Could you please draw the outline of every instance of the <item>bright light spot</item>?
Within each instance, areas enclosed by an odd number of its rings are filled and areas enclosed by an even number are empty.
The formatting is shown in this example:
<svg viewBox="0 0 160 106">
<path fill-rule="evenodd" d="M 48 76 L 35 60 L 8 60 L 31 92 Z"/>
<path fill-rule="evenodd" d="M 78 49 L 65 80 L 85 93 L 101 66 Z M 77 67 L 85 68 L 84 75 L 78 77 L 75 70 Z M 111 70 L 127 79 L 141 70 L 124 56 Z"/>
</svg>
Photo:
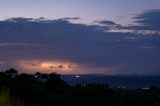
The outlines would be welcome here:
<svg viewBox="0 0 160 106">
<path fill-rule="evenodd" d="M 144 90 L 149 90 L 151 88 L 141 88 Z"/>
<path fill-rule="evenodd" d="M 78 76 L 74 76 L 77 78 L 81 77 L 77 75 Z"/>
<path fill-rule="evenodd" d="M 126 86 L 122 85 L 121 85 L 117 88 L 122 89 L 126 89 Z"/>
</svg>

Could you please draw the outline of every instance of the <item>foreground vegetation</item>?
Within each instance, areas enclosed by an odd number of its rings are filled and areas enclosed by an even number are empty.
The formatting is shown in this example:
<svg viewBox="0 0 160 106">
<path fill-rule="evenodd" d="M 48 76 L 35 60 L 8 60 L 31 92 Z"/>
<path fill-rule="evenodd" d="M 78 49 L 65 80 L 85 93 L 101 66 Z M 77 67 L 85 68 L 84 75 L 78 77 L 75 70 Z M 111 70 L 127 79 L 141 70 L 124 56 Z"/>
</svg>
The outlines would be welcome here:
<svg viewBox="0 0 160 106">
<path fill-rule="evenodd" d="M 23 106 L 23 105 L 18 98 L 12 97 L 10 94 L 10 92 L 7 88 L 3 89 L 5 88 L 1 88 L 0 95 L 0 106 Z"/>
<path fill-rule="evenodd" d="M 12 69 L 2 72 L 0 72 L 0 106 L 76 106 L 110 106 L 160 106 L 160 89 L 155 87 L 151 87 L 150 89 L 146 90 L 129 90 L 119 89 L 115 90 L 111 89 L 108 85 L 94 83 L 94 84 L 79 85 L 73 86 L 68 85 L 66 82 L 61 79 L 59 75 L 55 73 L 47 74 L 36 73 L 35 75 L 23 74 L 17 74 L 17 70 Z"/>
</svg>

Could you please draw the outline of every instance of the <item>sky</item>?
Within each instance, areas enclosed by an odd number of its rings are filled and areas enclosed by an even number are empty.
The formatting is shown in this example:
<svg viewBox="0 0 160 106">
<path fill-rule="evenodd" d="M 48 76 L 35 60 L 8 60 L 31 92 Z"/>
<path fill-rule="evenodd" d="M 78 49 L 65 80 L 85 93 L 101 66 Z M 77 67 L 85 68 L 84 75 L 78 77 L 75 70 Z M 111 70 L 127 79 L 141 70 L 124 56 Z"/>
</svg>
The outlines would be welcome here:
<svg viewBox="0 0 160 106">
<path fill-rule="evenodd" d="M 160 74 L 160 0 L 87 0 L 11 0 L 0 0 L 0 70 L 4 70 L 8 68 L 15 68 L 21 71 L 19 72 L 34 73 L 38 71 L 45 73 L 54 72 L 62 74 L 111 74 L 152 75 Z"/>
<path fill-rule="evenodd" d="M 111 0 L 62 0 L 0 0 L 0 18 L 3 19 L 7 17 L 35 17 L 35 18 L 39 17 L 54 18 L 73 17 L 80 17 L 84 20 L 81 22 L 87 22 L 87 23 L 97 19 L 106 19 L 114 21 L 119 21 L 119 23 L 127 24 L 131 21 L 130 19 L 134 14 L 138 14 L 143 11 L 146 10 L 155 9 L 159 9 L 160 5 L 160 0 Z"/>
</svg>

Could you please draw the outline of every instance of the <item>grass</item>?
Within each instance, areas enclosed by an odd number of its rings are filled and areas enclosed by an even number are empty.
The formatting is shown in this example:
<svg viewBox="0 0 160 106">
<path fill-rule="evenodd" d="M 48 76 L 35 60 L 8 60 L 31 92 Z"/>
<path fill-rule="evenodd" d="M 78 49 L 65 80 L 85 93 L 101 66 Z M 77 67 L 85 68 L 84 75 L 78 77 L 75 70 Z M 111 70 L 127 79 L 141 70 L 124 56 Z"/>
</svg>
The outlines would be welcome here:
<svg viewBox="0 0 160 106">
<path fill-rule="evenodd" d="M 5 90 L 4 88 L 0 90 L 0 106 L 23 106 L 23 105 L 20 101 L 20 99 L 13 97 L 10 95 L 10 90 L 6 89 Z"/>
</svg>

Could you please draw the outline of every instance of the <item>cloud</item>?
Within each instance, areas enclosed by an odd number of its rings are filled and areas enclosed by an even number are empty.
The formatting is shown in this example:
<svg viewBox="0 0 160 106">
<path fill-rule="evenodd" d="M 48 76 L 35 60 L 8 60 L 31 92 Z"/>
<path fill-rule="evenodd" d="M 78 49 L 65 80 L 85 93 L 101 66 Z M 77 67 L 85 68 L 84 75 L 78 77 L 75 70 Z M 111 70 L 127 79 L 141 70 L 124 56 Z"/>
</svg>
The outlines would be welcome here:
<svg viewBox="0 0 160 106">
<path fill-rule="evenodd" d="M 13 43 L 15 42 L 12 42 L 8 43 L 0 43 L 0 47 L 1 47 L 14 46 L 12 47 L 17 46 L 29 46 L 31 44 L 25 43 L 15 43 L 17 42 Z"/>
<path fill-rule="evenodd" d="M 119 26 L 119 25 L 112 21 L 102 20 L 104 21 L 96 21 L 100 24 L 110 26 Z"/>
<path fill-rule="evenodd" d="M 135 15 L 135 17 L 133 19 L 133 23 L 125 26 L 120 25 L 113 22 L 107 21 L 106 22 L 104 21 L 100 22 L 103 24 L 103 23 L 110 24 L 107 26 L 111 25 L 109 26 L 113 26 L 115 27 L 111 27 L 105 31 L 114 32 L 130 33 L 140 34 L 147 35 L 159 34 L 158 35 L 160 34 L 160 10 L 147 10 L 139 14 Z"/>
<path fill-rule="evenodd" d="M 155 30 L 160 29 L 160 25 L 159 27 L 160 21 L 160 10 L 146 10 L 148 11 L 144 11 L 144 12 L 140 14 L 135 17 L 134 16 L 135 22 L 139 24 L 147 27 L 147 26 L 151 28 L 152 26 L 153 28 L 151 29 Z"/>
<path fill-rule="evenodd" d="M 160 10 L 147 10 L 142 13 L 137 15 L 132 19 L 134 19 L 134 23 L 137 25 L 131 25 L 121 28 L 124 29 L 133 30 L 138 32 L 146 34 L 155 33 L 159 34 L 160 33 L 159 29 L 160 31 Z"/>
<path fill-rule="evenodd" d="M 153 49 L 155 47 L 149 46 L 137 46 L 140 48 L 149 49 Z"/>
<path fill-rule="evenodd" d="M 0 60 L 0 65 L 2 65 L 6 62 L 1 61 Z"/>
<path fill-rule="evenodd" d="M 65 68 L 65 66 L 61 65 L 60 65 L 56 68 Z"/>
<path fill-rule="evenodd" d="M 121 25 L 116 23 L 112 21 L 104 20 L 97 20 L 92 23 L 96 25 L 97 25 L 99 30 L 104 31 L 104 32 L 109 31 L 113 29 L 120 29 L 121 27 Z"/>
<path fill-rule="evenodd" d="M 59 19 L 66 20 L 78 20 L 82 18 L 78 17 L 74 17 L 70 18 L 71 17 L 64 17 L 66 18 L 61 18 Z"/>
<path fill-rule="evenodd" d="M 134 18 L 137 19 L 136 23 L 142 24 L 142 26 L 143 24 L 142 29 L 147 30 L 159 31 L 160 29 L 160 10 L 152 10 L 148 11 L 145 11 L 145 12 L 141 14 Z"/>
<path fill-rule="evenodd" d="M 159 34 L 152 33 L 151 36 L 146 36 L 140 33 L 139 34 L 130 32 L 129 33 L 115 32 L 104 31 L 104 28 L 108 28 L 98 25 L 94 25 L 76 24 L 69 21 L 60 19 L 54 20 L 42 20 L 23 18 L 12 18 L 12 21 L 0 21 L 0 60 L 4 60 L 8 65 L 6 66 L 13 66 L 22 69 L 23 71 L 30 70 L 34 70 L 34 72 L 40 70 L 45 70 L 50 71 L 55 68 L 51 67 L 60 67 L 56 69 L 58 72 L 71 73 L 105 73 L 109 74 L 118 73 L 116 74 L 123 73 L 121 74 L 130 73 L 143 73 L 160 70 L 159 62 L 160 64 L 160 49 L 159 51 L 160 43 L 160 39 Z M 98 21 L 102 24 L 114 25 L 117 26 L 116 22 L 108 21 Z M 27 21 L 31 19 L 33 21 Z M 66 72 L 64 70 L 67 68 Z"/>
</svg>

